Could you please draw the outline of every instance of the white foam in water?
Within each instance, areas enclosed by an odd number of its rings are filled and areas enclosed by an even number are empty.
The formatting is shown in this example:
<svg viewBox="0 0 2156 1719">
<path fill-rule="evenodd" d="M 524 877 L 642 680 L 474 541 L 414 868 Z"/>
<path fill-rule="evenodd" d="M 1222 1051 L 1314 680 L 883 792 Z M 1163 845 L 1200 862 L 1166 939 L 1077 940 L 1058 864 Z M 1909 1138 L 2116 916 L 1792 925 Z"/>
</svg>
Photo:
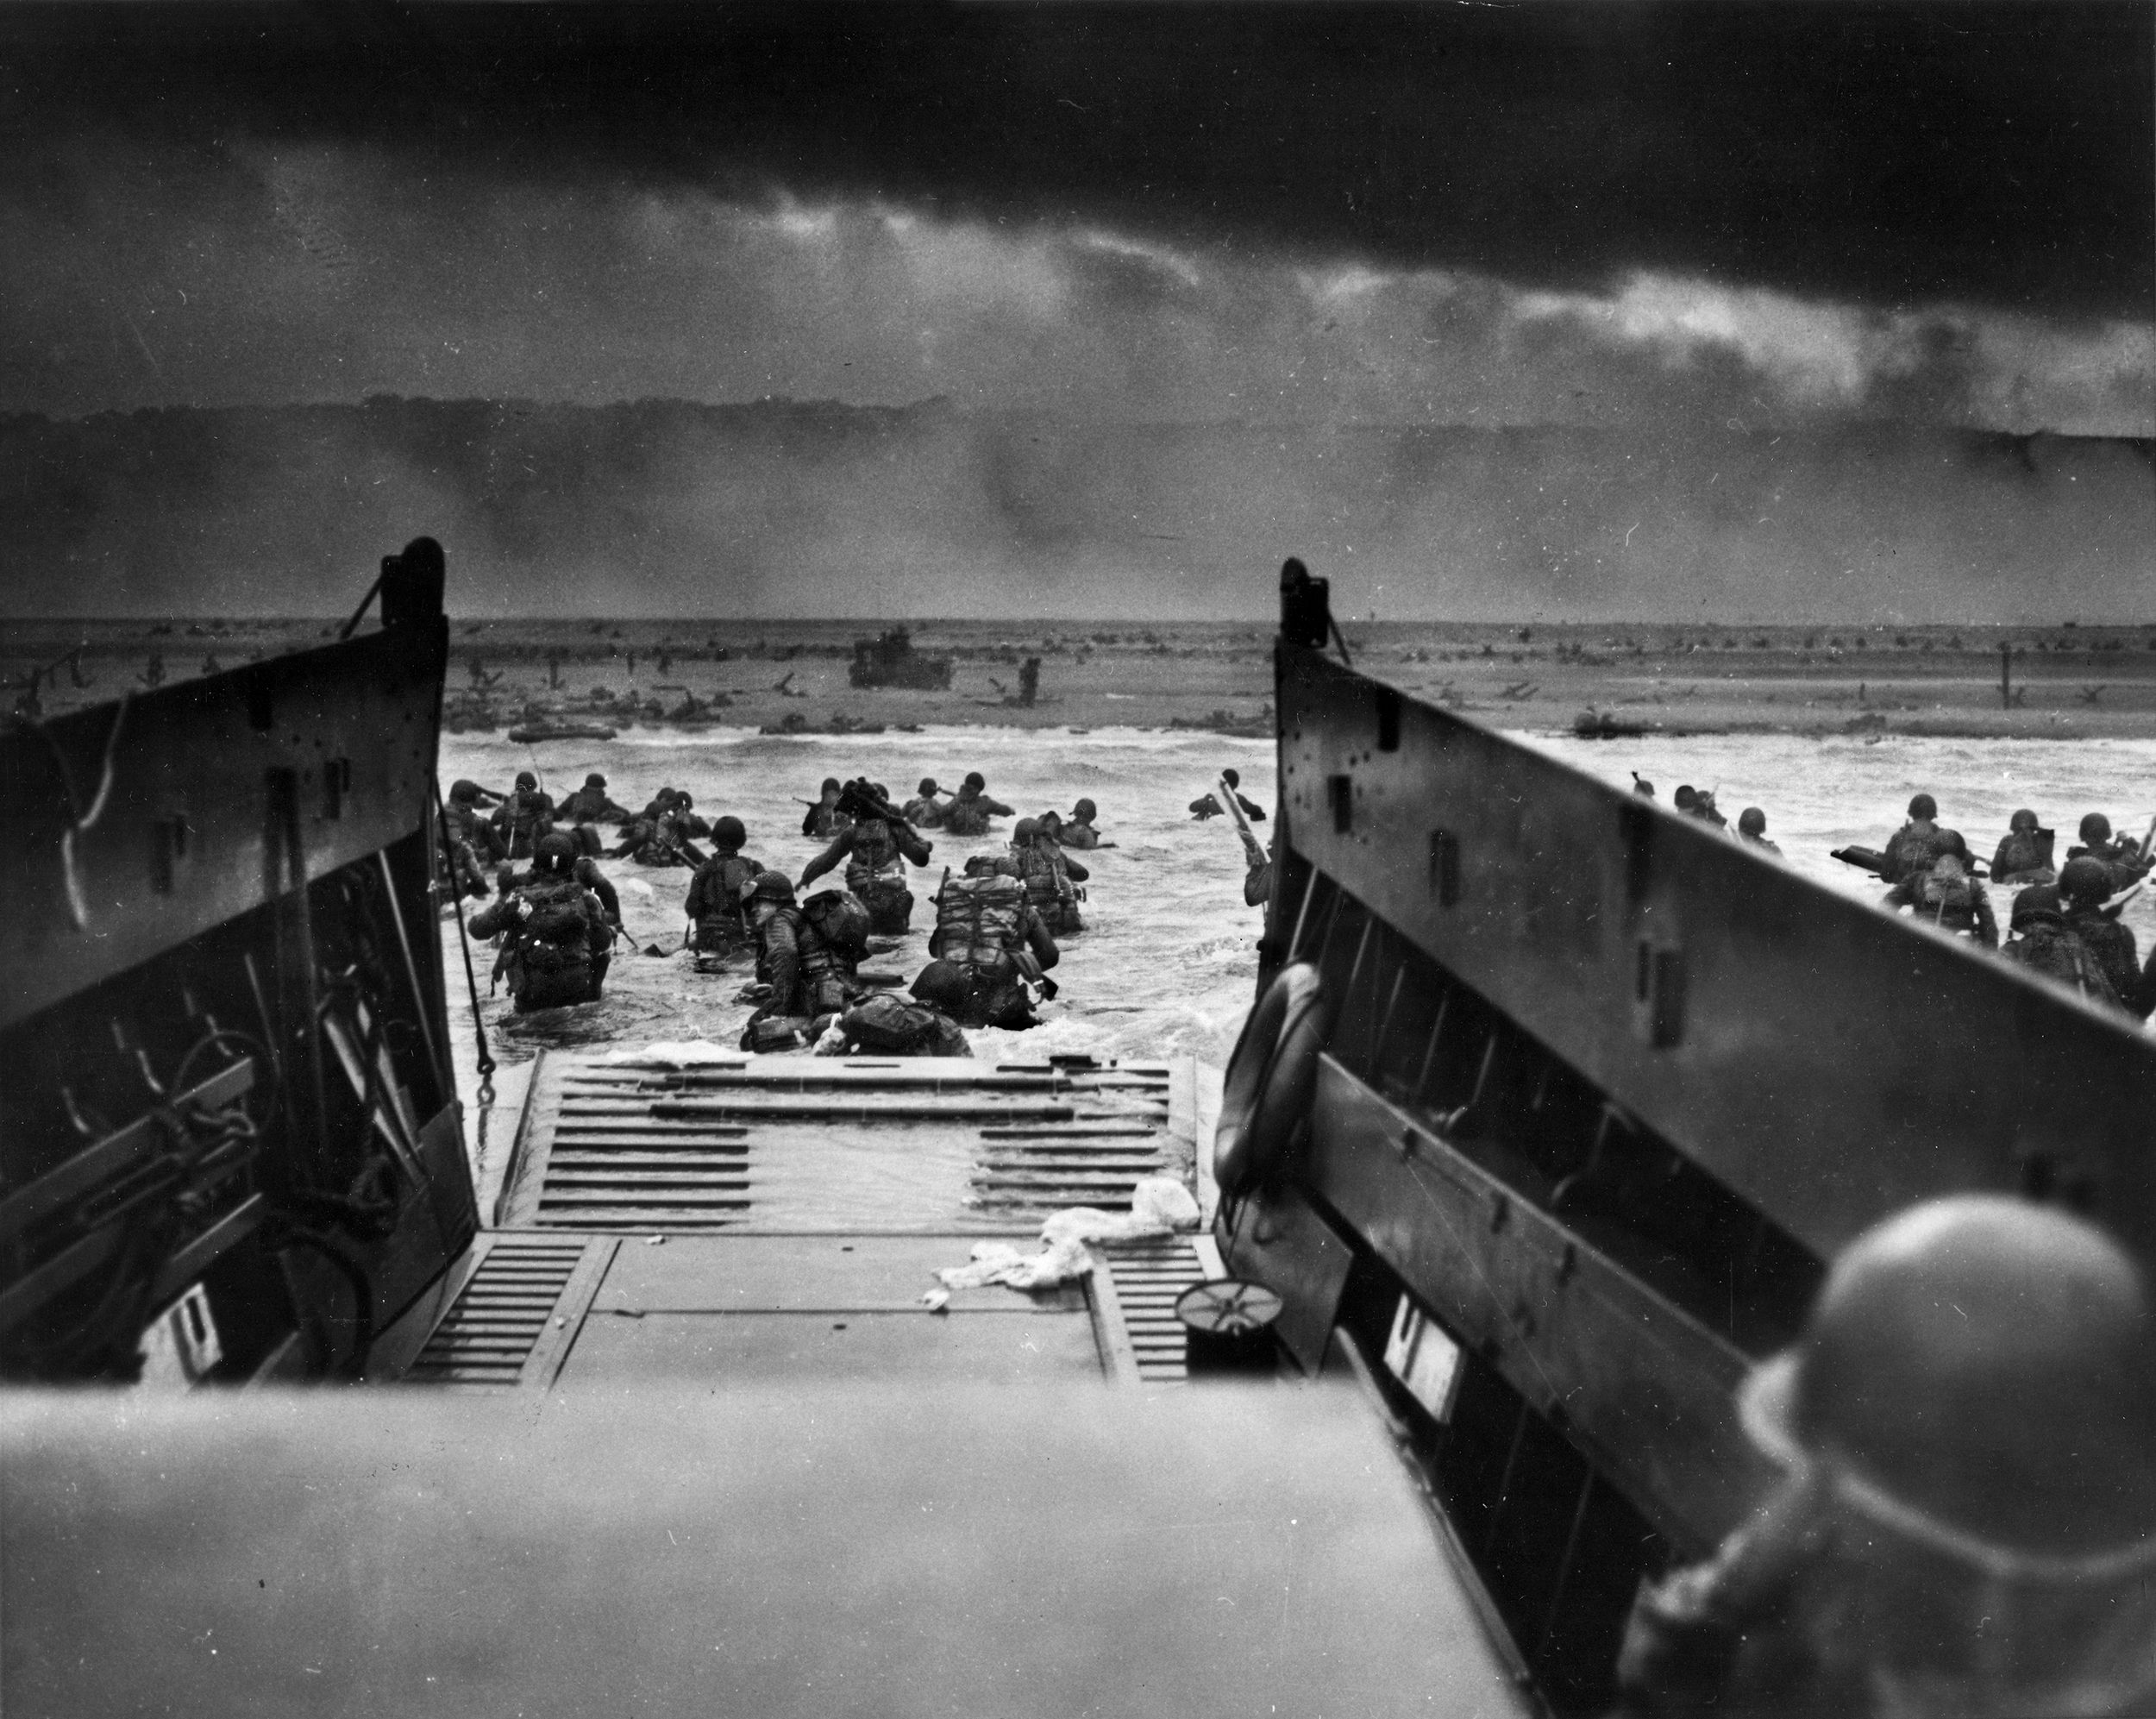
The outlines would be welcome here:
<svg viewBox="0 0 2156 1719">
<path fill-rule="evenodd" d="M 518 769 L 534 768 L 557 796 L 599 769 L 617 802 L 640 807 L 665 784 L 688 788 L 701 816 L 738 815 L 750 831 L 745 852 L 795 877 L 823 845 L 799 835 L 804 805 L 825 776 L 872 775 L 902 805 L 924 775 L 952 788 L 972 769 L 1020 817 L 1054 808 L 1068 817 L 1077 797 L 1094 799 L 1103 834 L 1119 847 L 1072 856 L 1092 869 L 1083 935 L 1068 939 L 1054 976 L 1062 989 L 1035 1031 L 970 1032 L 978 1056 L 1038 1059 L 1055 1052 L 1150 1059 L 1186 1052 L 1223 1063 L 1251 998 L 1262 915 L 1241 900 L 1246 859 L 1227 819 L 1194 823 L 1187 809 L 1228 766 L 1241 771 L 1246 794 L 1272 809 L 1271 743 L 1178 731 L 938 728 L 913 735 L 761 737 L 736 730 L 519 746 L 493 736 L 444 736 L 441 775 L 507 787 Z M 614 961 L 606 999 L 574 1027 L 574 1038 L 523 1038 L 515 1025 L 502 1035 L 505 1057 L 527 1055 L 526 1042 L 642 1047 L 664 1038 L 734 1046 L 751 1007 L 735 999 L 750 976 L 744 961 L 716 976 L 701 974 L 679 952 L 661 960 L 622 951 Z M 912 872 L 917 907 L 900 951 L 868 964 L 912 976 L 922 967 L 943 868 L 1005 844 L 1015 818 L 998 819 L 990 837 L 968 839 L 930 831 L 934 863 Z M 627 928 L 636 943 L 679 950 L 688 872 L 604 862 L 611 876 L 649 883 L 654 895 L 623 894 Z M 490 1026 L 507 1016 L 505 994 L 486 1007 Z M 481 994 L 491 955 L 480 957 Z"/>
<path fill-rule="evenodd" d="M 536 768 L 557 794 L 602 769 L 617 801 L 639 806 L 668 782 L 691 790 L 705 817 L 733 812 L 749 827 L 749 853 L 795 877 L 820 846 L 799 834 L 803 806 L 825 775 L 872 775 L 903 802 L 923 775 L 951 787 L 974 769 L 1020 816 L 1091 798 L 1113 849 L 1075 856 L 1093 869 L 1085 935 L 1068 940 L 1041 1029 L 968 1034 L 981 1058 L 1037 1061 L 1056 1052 L 1149 1060 L 1187 1052 L 1222 1065 L 1251 1000 L 1261 914 L 1242 904 L 1245 858 L 1227 819 L 1192 822 L 1186 807 L 1232 764 L 1250 796 L 1274 809 L 1271 743 L 1182 731 L 939 729 L 915 734 L 770 738 L 733 731 L 522 747 L 492 737 L 446 736 L 441 774 L 505 787 L 519 769 Z M 2031 806 L 2057 834 L 2062 859 L 2083 812 L 2100 809 L 2137 837 L 2156 809 L 2156 742 L 1999 740 L 1722 736 L 1593 743 L 1544 733 L 1517 737 L 1624 789 L 1634 769 L 1654 781 L 1664 805 L 1682 782 L 1714 790 L 1726 816 L 1757 803 L 1794 869 L 1840 893 L 1876 902 L 1877 880 L 1828 857 L 1834 846 L 1883 844 L 1915 791 L 1934 794 L 1945 820 L 1987 859 L 2015 807 Z M 750 976 L 746 960 L 706 975 L 680 949 L 687 873 L 605 861 L 613 877 L 650 886 L 622 896 L 633 940 L 668 951 L 660 958 L 618 949 L 603 1003 L 516 1022 L 503 994 L 482 1007 L 497 1056 L 514 1063 L 548 1043 L 607 1051 L 621 1061 L 730 1060 L 751 1006 L 738 996 Z M 867 1200 L 909 1220 L 949 1211 L 971 1154 L 922 1150 L 832 1162 L 825 1147 L 774 1155 L 770 1196 L 813 1205 L 843 1183 L 850 1206 Z M 988 838 L 963 840 L 933 832 L 934 864 L 913 870 L 914 925 L 898 952 L 868 964 L 910 977 L 922 967 L 942 868 L 1006 841 L 1011 819 Z M 2145 894 L 2125 914 L 2146 949 L 2156 932 L 2156 900 Z M 468 1031 L 454 1033 L 467 1098 L 475 1082 Z M 451 973 L 461 974 L 454 923 L 444 922 Z M 474 950 L 483 998 L 492 954 Z"/>
</svg>

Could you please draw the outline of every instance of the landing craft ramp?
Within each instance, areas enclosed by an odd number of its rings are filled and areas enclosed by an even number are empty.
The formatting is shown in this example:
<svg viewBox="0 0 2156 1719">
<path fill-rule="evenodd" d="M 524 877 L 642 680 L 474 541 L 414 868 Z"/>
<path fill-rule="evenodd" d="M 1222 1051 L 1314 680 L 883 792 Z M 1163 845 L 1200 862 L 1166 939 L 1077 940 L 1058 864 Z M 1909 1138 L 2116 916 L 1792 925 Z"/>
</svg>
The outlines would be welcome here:
<svg viewBox="0 0 2156 1719">
<path fill-rule="evenodd" d="M 443 1316 L 409 1364 L 411 1380 L 462 1388 L 542 1390 L 588 1380 L 944 1377 L 995 1382 L 1081 1377 L 1169 1384 L 1187 1377 L 1175 1297 L 1223 1270 L 1209 1236 L 1170 1236 L 1097 1245 L 1094 1277 L 1031 1296 L 997 1286 L 958 1290 L 935 1313 L 923 1304 L 940 1268 L 966 1264 L 976 1243 L 999 1240 L 1030 1251 L 1044 1219 L 1077 1207 L 1125 1211 L 1141 1176 L 1185 1173 L 1212 1122 L 1213 1101 L 1193 1063 L 749 1057 L 670 1064 L 616 1053 L 543 1053 L 533 1072 L 490 1230 L 480 1238 Z"/>
</svg>

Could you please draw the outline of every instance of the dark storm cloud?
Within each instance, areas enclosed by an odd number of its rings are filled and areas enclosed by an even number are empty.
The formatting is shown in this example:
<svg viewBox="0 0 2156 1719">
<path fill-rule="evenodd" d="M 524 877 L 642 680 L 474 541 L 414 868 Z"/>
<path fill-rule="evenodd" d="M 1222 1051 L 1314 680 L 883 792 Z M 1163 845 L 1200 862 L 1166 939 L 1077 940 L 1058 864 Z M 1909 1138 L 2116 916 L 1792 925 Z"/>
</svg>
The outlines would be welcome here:
<svg viewBox="0 0 2156 1719">
<path fill-rule="evenodd" d="M 567 178 L 747 198 L 875 200 L 993 220 L 1099 224 L 1172 242 L 1482 272 L 1518 284 L 1583 288 L 1637 267 L 1882 305 L 1953 300 L 2055 313 L 2146 316 L 2156 298 L 2151 111 L 2156 12 L 2144 4 L 1877 6 L 1777 3 L 1371 7 L 749 8 L 711 6 L 10 9 L 0 28 L 13 41 L 0 120 L 55 200 L 95 196 L 54 169 L 40 141 L 111 132 L 145 149 L 352 143 L 390 153 L 416 176 L 452 162 L 525 185 Z"/>
</svg>

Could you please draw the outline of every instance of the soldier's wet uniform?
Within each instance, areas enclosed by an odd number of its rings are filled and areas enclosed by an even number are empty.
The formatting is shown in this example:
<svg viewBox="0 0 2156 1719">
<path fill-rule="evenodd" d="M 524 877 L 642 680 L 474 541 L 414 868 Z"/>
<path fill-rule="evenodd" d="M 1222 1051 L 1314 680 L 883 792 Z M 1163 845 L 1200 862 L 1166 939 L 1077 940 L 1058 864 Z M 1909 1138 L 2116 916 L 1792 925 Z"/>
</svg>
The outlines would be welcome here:
<svg viewBox="0 0 2156 1719">
<path fill-rule="evenodd" d="M 937 896 L 937 924 L 929 940 L 930 954 L 961 970 L 967 986 L 963 1003 L 950 1011 L 962 1026 L 1024 1029 L 1037 1025 L 1026 987 L 1057 963 L 1061 955 L 1051 933 L 1028 902 L 1024 884 L 1001 864 L 984 856 L 968 862 L 966 876 L 948 878 Z"/>
<path fill-rule="evenodd" d="M 1012 808 L 986 795 L 985 781 L 978 772 L 968 774 L 956 799 L 944 810 L 943 828 L 951 835 L 972 837 L 987 834 L 991 817 L 1012 815 Z"/>
<path fill-rule="evenodd" d="M 613 936 L 597 897 L 571 874 L 574 857 L 567 838 L 555 832 L 542 838 L 530 879 L 504 892 L 499 900 L 474 916 L 470 929 L 476 937 L 504 937 L 495 973 L 507 982 L 518 1012 L 592 1001 L 600 996 Z"/>
<path fill-rule="evenodd" d="M 712 827 L 713 854 L 695 869 L 686 894 L 683 911 L 692 925 L 691 944 L 697 952 L 723 957 L 750 948 L 755 941 L 743 897 L 748 887 L 766 869 L 761 862 L 739 851 L 747 834 L 739 819 L 728 816 L 717 819 Z"/>
<path fill-rule="evenodd" d="M 1891 909 L 1909 908 L 1916 919 L 1947 932 L 1971 937 L 1984 948 L 1996 947 L 1999 938 L 1996 919 L 1983 883 L 1968 875 L 1957 854 L 1942 853 L 1925 872 L 1907 875 L 1885 895 L 1885 905 Z"/>
</svg>

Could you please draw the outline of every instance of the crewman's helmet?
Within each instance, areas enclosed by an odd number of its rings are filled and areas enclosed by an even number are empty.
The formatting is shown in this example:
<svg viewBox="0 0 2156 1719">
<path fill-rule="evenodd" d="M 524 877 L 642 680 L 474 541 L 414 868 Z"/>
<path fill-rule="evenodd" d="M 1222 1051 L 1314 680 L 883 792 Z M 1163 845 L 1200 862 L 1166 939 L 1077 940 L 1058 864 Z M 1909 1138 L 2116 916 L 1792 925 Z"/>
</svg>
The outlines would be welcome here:
<svg viewBox="0 0 2156 1719">
<path fill-rule="evenodd" d="M 919 782 L 917 792 L 919 796 L 924 798 L 934 797 L 940 790 L 934 777 L 924 777 Z"/>
<path fill-rule="evenodd" d="M 1747 807 L 1741 812 L 1739 821 L 1739 831 L 1746 836 L 1763 836 L 1766 827 L 1766 819 L 1763 810 L 1757 807 Z"/>
<path fill-rule="evenodd" d="M 746 840 L 745 828 L 741 819 L 730 814 L 720 817 L 712 825 L 711 839 L 716 846 L 726 849 L 738 849 Z"/>
<path fill-rule="evenodd" d="M 1795 1347 L 1755 1370 L 1741 1393 L 1740 1416 L 1752 1440 L 1823 1510 L 1821 1609 L 1808 1620 L 1815 1648 L 1863 1672 L 1881 1691 L 1883 1712 L 1980 1716 L 2122 1713 L 2156 1683 L 2156 1318 L 2134 1261 L 2094 1226 L 2063 1212 L 1996 1195 L 1958 1195 L 1922 1203 L 1865 1231 L 1837 1258 Z"/>
<path fill-rule="evenodd" d="M 2010 830 L 2016 832 L 2034 833 L 2039 826 L 2038 815 L 2031 809 L 2019 809 L 2013 813 L 2010 821 Z"/>
<path fill-rule="evenodd" d="M 967 974 L 954 963 L 939 959 L 930 962 L 912 983 L 911 992 L 918 999 L 950 1012 L 964 1006 L 970 997 L 971 985 Z"/>
<path fill-rule="evenodd" d="M 1074 807 L 1074 819 L 1080 821 L 1087 820 L 1097 815 L 1097 806 L 1089 798 L 1082 798 L 1077 800 Z"/>
<path fill-rule="evenodd" d="M 1016 847 L 1027 845 L 1034 841 L 1038 833 L 1039 826 L 1037 819 L 1030 817 L 1020 819 L 1014 826 L 1012 838 L 1012 846 Z"/>
<path fill-rule="evenodd" d="M 1238 772 L 1232 768 L 1223 769 L 1222 778 L 1231 789 L 1238 787 L 1240 780 Z"/>
<path fill-rule="evenodd" d="M 536 789 L 538 785 L 536 775 L 528 769 L 518 773 L 515 780 L 515 785 L 517 789 Z"/>
<path fill-rule="evenodd" d="M 962 787 L 976 793 L 985 790 L 985 778 L 979 771 L 968 773 L 963 780 Z"/>
<path fill-rule="evenodd" d="M 791 904 L 795 900 L 793 882 L 785 873 L 775 870 L 764 870 L 743 885 L 740 893 L 743 900 Z"/>
<path fill-rule="evenodd" d="M 2083 842 L 2090 844 L 2109 840 L 2112 833 L 2112 828 L 2107 816 L 2100 812 L 2091 812 L 2082 818 L 2079 827 L 2079 833 Z"/>
<path fill-rule="evenodd" d="M 2069 860 L 2059 875 L 2058 890 L 2071 906 L 2099 905 L 2113 893 L 2109 870 L 2102 862 L 2085 855 Z"/>
<path fill-rule="evenodd" d="M 602 774 L 595 772 L 587 775 L 584 785 L 587 788 L 604 790 L 608 786 L 607 778 Z"/>
<path fill-rule="evenodd" d="M 576 855 L 576 844 L 569 835 L 557 831 L 549 831 L 540 838 L 534 848 L 534 870 L 556 874 L 567 874 Z"/>
<path fill-rule="evenodd" d="M 1911 819 L 1928 821 L 1937 818 L 1937 806 L 1934 797 L 1927 794 L 1921 793 L 1912 798 L 1908 804 L 1908 815 Z"/>
<path fill-rule="evenodd" d="M 2041 919 L 2061 923 L 2063 917 L 2059 889 L 2054 885 L 2034 885 L 2020 890 L 2014 898 L 2010 919 L 2011 926 L 2016 930 Z"/>
</svg>

